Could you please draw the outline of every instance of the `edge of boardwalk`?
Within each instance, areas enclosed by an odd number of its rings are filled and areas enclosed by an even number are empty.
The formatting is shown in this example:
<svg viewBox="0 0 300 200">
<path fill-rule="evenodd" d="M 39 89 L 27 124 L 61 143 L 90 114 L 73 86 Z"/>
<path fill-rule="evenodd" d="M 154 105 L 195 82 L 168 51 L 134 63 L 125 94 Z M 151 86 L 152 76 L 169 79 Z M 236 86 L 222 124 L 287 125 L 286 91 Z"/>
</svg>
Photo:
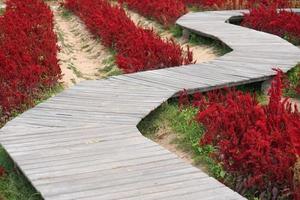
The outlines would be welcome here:
<svg viewBox="0 0 300 200">
<path fill-rule="evenodd" d="M 265 80 L 274 75 L 273 67 L 278 64 L 285 73 L 300 61 L 300 50 L 277 36 L 226 23 L 232 16 L 240 16 L 242 11 L 210 11 L 212 12 L 190 13 L 178 19 L 177 24 L 195 33 L 219 39 L 234 50 L 215 60 L 206 63 L 142 72 L 112 77 L 106 80 L 92 81 L 85 81 L 63 92 L 17 117 L 0 130 L 0 141 L 6 150 L 32 184 L 42 195 L 45 200 L 98 199 L 179 199 L 245 199 L 238 194 L 191 165 L 186 163 L 170 152 L 141 135 L 136 126 L 143 118 L 169 98 L 175 95 L 184 88 L 192 92 L 196 90 L 202 91 Z"/>
</svg>

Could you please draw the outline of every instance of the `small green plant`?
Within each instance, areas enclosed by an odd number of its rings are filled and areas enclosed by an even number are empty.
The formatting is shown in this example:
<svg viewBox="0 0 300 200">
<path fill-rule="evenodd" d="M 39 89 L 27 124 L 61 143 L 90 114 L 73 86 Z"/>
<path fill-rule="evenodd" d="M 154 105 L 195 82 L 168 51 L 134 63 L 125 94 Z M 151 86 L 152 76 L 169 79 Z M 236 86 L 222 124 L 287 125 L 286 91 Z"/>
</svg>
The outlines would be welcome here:
<svg viewBox="0 0 300 200">
<path fill-rule="evenodd" d="M 2 8 L 0 8 L 0 15 L 3 15 L 4 11 L 4 9 Z"/>
<path fill-rule="evenodd" d="M 104 64 L 104 67 L 101 69 L 99 69 L 99 73 L 100 73 L 102 77 L 106 77 L 120 75 L 123 73 L 116 65 L 115 62 L 115 55 L 113 51 L 110 52 L 113 54 L 113 55 L 104 60 L 103 60 L 102 64 Z"/>
<path fill-rule="evenodd" d="M 0 199 L 7 200 L 42 200 L 42 197 L 40 195 L 32 186 L 27 180 L 23 174 L 19 171 L 17 167 L 9 157 L 5 150 L 0 146 L 0 165 L 4 170 L 4 174 L 0 178 Z"/>
<path fill-rule="evenodd" d="M 225 177 L 225 172 L 222 168 L 220 164 L 216 163 L 209 155 L 216 150 L 211 146 L 205 146 L 203 147 L 199 146 L 199 138 L 201 138 L 204 132 L 204 127 L 197 123 L 194 119 L 197 112 L 197 109 L 193 107 L 187 107 L 179 111 L 178 103 L 176 100 L 172 100 L 172 101 L 165 103 L 157 109 L 152 112 L 145 118 L 139 123 L 138 128 L 143 135 L 151 139 L 155 139 L 156 135 L 155 135 L 160 129 L 165 128 L 171 129 L 176 136 L 176 138 L 173 142 L 179 149 L 192 155 L 193 160 L 195 165 L 201 168 L 213 176 L 221 179 Z"/>
<path fill-rule="evenodd" d="M 231 51 L 232 51 L 232 49 L 223 43 L 217 40 L 212 39 L 207 37 L 200 36 L 194 33 L 191 33 L 189 39 L 189 43 L 191 43 L 193 45 L 201 45 L 213 47 L 215 52 L 220 56 L 225 54 Z"/>
<path fill-rule="evenodd" d="M 199 6 L 192 6 L 192 5 L 188 7 L 188 10 L 192 12 L 198 12 L 206 10 L 204 9 Z"/>
<path fill-rule="evenodd" d="M 61 15 L 61 16 L 67 20 L 70 20 L 71 19 L 73 14 L 72 13 L 72 12 L 66 9 L 62 8 L 59 8 L 62 10 Z"/>
<path fill-rule="evenodd" d="M 79 78 L 84 78 L 83 74 L 81 73 L 83 72 L 81 72 L 75 67 L 73 63 L 69 63 L 67 68 L 73 71 L 74 74 Z"/>
<path fill-rule="evenodd" d="M 296 90 L 297 87 L 300 87 L 300 64 L 299 64 L 287 73 L 288 85 L 284 92 L 284 95 L 290 97 L 294 98 L 299 96 L 298 92 Z"/>
<path fill-rule="evenodd" d="M 179 26 L 175 25 L 175 26 L 170 27 L 170 29 L 169 29 L 172 34 L 175 38 L 178 38 L 183 36 L 183 29 Z"/>
</svg>

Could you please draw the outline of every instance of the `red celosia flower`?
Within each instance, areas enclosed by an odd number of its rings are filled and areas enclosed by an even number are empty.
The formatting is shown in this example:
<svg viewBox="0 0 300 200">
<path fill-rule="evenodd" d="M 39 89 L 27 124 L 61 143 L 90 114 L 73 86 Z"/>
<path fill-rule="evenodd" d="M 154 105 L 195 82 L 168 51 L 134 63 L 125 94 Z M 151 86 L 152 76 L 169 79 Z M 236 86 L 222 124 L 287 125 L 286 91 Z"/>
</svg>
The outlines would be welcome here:
<svg viewBox="0 0 300 200">
<path fill-rule="evenodd" d="M 109 48 L 113 48 L 116 52 L 116 62 L 119 68 L 123 70 L 125 73 L 129 73 L 146 70 L 163 68 L 167 67 L 178 66 L 185 64 L 189 64 L 193 62 L 192 54 L 189 50 L 185 53 L 180 46 L 171 41 L 164 41 L 151 30 L 147 30 L 136 26 L 130 18 L 128 18 L 123 8 L 119 6 L 113 6 L 105 0 L 67 0 L 65 6 L 76 13 L 85 23 L 90 30 L 96 35 L 100 37 L 103 44 Z"/>
<path fill-rule="evenodd" d="M 272 189 L 279 189 L 296 193 L 296 191 L 293 186 L 293 167 L 297 158 L 300 154 L 300 115 L 297 111 L 293 112 L 292 105 L 286 100 L 281 101 L 282 80 L 283 73 L 278 70 L 278 74 L 272 84 L 269 94 L 270 101 L 268 105 L 264 106 L 260 105 L 254 97 L 249 93 L 243 93 L 233 89 L 225 91 L 216 91 L 210 92 L 204 97 L 197 95 L 197 100 L 193 103 L 200 109 L 196 119 L 205 126 L 206 131 L 203 137 L 200 141 L 200 145 L 204 145 L 209 144 L 217 147 L 216 158 L 228 172 L 239 177 L 242 182 L 243 188 L 250 188 L 260 192 L 266 191 L 272 194 Z M 240 182 L 235 184 L 241 185 Z"/>
<path fill-rule="evenodd" d="M 242 25 L 258 30 L 267 32 L 286 38 L 291 41 L 295 43 L 300 43 L 300 16 L 294 12 L 282 10 L 277 13 L 278 4 L 272 4 L 267 6 L 261 5 L 250 10 L 250 13 L 244 15 L 244 19 Z"/>
<path fill-rule="evenodd" d="M 60 69 L 58 65 L 57 55 L 56 36 L 53 30 L 53 16 L 49 7 L 41 0 L 8 0 L 4 15 L 0 17 L 0 111 L 1 115 L 9 115 L 11 111 L 19 109 L 25 105 L 30 105 L 33 101 L 33 99 L 39 96 L 42 90 L 51 87 L 56 84 L 61 75 Z"/>
<path fill-rule="evenodd" d="M 137 0 L 119 0 L 120 3 L 125 3 L 128 7 L 137 11 L 142 15 L 148 17 L 154 18 L 155 19 L 162 24 L 168 26 L 174 24 L 176 20 L 186 12 L 186 8 L 185 5 L 182 0 L 143 0 L 145 1 Z"/>
</svg>

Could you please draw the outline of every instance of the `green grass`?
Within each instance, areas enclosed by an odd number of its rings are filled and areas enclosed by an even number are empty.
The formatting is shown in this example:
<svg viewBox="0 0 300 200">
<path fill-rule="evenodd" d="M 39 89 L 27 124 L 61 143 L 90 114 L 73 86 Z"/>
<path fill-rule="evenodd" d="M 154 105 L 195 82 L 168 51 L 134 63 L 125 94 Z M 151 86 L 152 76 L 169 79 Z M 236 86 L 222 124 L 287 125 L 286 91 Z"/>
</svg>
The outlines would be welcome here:
<svg viewBox="0 0 300 200">
<path fill-rule="evenodd" d="M 189 39 L 189 43 L 191 43 L 193 45 L 201 45 L 206 46 L 213 47 L 215 53 L 220 56 L 230 52 L 232 49 L 220 41 L 212 39 L 207 37 L 203 37 L 198 35 L 194 33 L 191 33 Z"/>
<path fill-rule="evenodd" d="M 183 30 L 180 26 L 176 25 L 172 26 L 169 28 L 169 30 L 175 38 L 178 38 L 183 36 Z"/>
<path fill-rule="evenodd" d="M 198 143 L 204 132 L 204 128 L 194 120 L 194 118 L 197 112 L 197 109 L 192 107 L 188 107 L 180 111 L 179 110 L 178 103 L 175 101 L 170 101 L 172 102 L 165 103 L 160 107 L 154 111 L 139 123 L 138 128 L 143 135 L 151 139 L 155 139 L 155 133 L 162 128 L 166 128 L 166 126 L 171 129 L 174 134 L 176 134 L 176 138 L 173 142 L 176 144 L 177 148 L 185 152 L 187 152 L 191 155 L 195 165 L 200 167 L 216 178 L 225 178 L 225 173 L 221 166 L 217 163 L 208 155 L 214 151 L 214 149 L 212 146 L 208 146 L 200 147 Z"/>
<path fill-rule="evenodd" d="M 222 169 L 221 163 L 216 162 L 210 155 L 217 150 L 212 145 L 202 146 L 199 145 L 199 141 L 205 132 L 205 127 L 195 121 L 195 117 L 198 111 L 197 108 L 190 106 L 180 109 L 178 105 L 178 101 L 173 99 L 165 103 L 151 113 L 139 123 L 138 128 L 143 135 L 153 140 L 157 137 L 156 133 L 163 129 L 167 130 L 171 130 L 171 133 L 176 135 L 175 139 L 171 143 L 176 145 L 179 150 L 189 153 L 193 160 L 193 164 L 217 179 L 222 181 L 230 187 L 233 187 L 234 181 L 231 175 Z M 236 89 L 246 92 L 254 93 L 261 104 L 267 104 L 267 96 L 260 91 L 260 83 L 257 84 L 251 84 L 239 87 Z M 253 195 L 247 193 L 247 196 L 251 199 L 255 199 Z"/>
<path fill-rule="evenodd" d="M 67 20 L 70 20 L 71 19 L 73 14 L 72 13 L 70 10 L 65 9 L 61 7 L 60 9 L 62 9 L 61 16 Z"/>
<path fill-rule="evenodd" d="M 5 168 L 6 172 L 4 176 L 0 178 L 0 199 L 3 200 L 42 200 L 42 198 L 37 192 L 31 185 L 23 175 L 17 168 L 11 160 L 5 151 L 1 146 L 0 148 L 0 166 L 2 166 Z"/>
<path fill-rule="evenodd" d="M 298 65 L 289 71 L 288 71 L 287 75 L 289 82 L 290 80 L 291 87 L 286 89 L 285 88 L 284 95 L 286 96 L 294 98 L 300 98 L 299 94 L 297 94 L 295 90 L 291 88 L 298 86 L 296 85 L 299 84 L 300 84 L 300 64 L 298 64 Z"/>
<path fill-rule="evenodd" d="M 200 36 L 194 33 L 190 33 L 188 42 L 192 45 L 197 46 L 195 45 L 200 45 L 204 46 L 213 47 L 215 53 L 220 56 L 232 51 L 232 49 L 220 41 L 211 38 Z M 170 26 L 169 30 L 175 38 L 179 38 L 183 36 L 183 30 L 180 26 L 176 25 L 171 27 Z"/>
<path fill-rule="evenodd" d="M 116 54 L 116 52 L 114 50 L 110 49 L 111 57 L 110 55 L 107 59 L 103 60 L 102 64 L 105 66 L 101 69 L 99 69 L 99 72 L 103 78 L 110 77 L 110 76 L 114 76 L 123 74 L 122 70 L 117 67 L 116 62 L 116 58 L 115 60 Z"/>
<path fill-rule="evenodd" d="M 80 78 L 84 78 L 84 77 L 81 71 L 80 71 L 76 68 L 72 62 L 70 62 L 69 64 L 68 62 L 68 67 L 67 68 L 73 71 L 73 72 L 76 76 L 76 77 Z"/>
<path fill-rule="evenodd" d="M 4 149 L 0 145 L 0 167 L 4 167 L 6 172 L 4 176 L 0 177 L 0 200 L 42 200 L 41 196 L 37 192 L 31 185 L 24 176 L 18 169 L 8 155 Z M 57 84 L 56 86 L 49 89 L 44 90 L 42 94 L 39 98 L 34 101 L 34 106 L 42 102 L 58 93 L 63 90 L 63 86 L 61 84 Z M 6 120 L 0 123 L 0 129 L 5 123 L 5 122 L 21 114 L 21 111 L 16 111 L 11 113 L 11 116 Z M 30 108 L 25 106 L 21 110 L 25 111 Z"/>
</svg>

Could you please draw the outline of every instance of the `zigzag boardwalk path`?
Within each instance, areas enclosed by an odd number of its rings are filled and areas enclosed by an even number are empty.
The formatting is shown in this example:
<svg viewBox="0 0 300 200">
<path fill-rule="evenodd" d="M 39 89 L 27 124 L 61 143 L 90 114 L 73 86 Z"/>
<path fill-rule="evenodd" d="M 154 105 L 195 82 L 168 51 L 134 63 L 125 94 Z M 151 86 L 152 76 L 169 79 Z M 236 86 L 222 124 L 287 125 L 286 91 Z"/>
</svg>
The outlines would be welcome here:
<svg viewBox="0 0 300 200">
<path fill-rule="evenodd" d="M 196 90 L 202 91 L 265 80 L 274 75 L 272 68 L 279 65 L 284 72 L 295 66 L 300 59 L 300 50 L 284 40 L 276 36 L 225 23 L 231 16 L 241 16 L 241 11 L 218 11 L 187 14 L 178 20 L 177 24 L 196 33 L 221 40 L 234 50 L 216 60 L 205 63 L 111 77 L 105 80 L 91 81 L 84 81 L 26 112 L 10 122 L 1 130 L 0 139 L 1 143 L 29 180 L 46 200 L 97 199 L 147 199 L 216 199 L 220 200 L 243 199 L 242 197 L 196 168 L 184 162 L 174 155 L 153 142 L 142 136 L 136 127 L 140 120 L 169 98 L 175 95 L 184 88 L 192 92 Z"/>
</svg>

